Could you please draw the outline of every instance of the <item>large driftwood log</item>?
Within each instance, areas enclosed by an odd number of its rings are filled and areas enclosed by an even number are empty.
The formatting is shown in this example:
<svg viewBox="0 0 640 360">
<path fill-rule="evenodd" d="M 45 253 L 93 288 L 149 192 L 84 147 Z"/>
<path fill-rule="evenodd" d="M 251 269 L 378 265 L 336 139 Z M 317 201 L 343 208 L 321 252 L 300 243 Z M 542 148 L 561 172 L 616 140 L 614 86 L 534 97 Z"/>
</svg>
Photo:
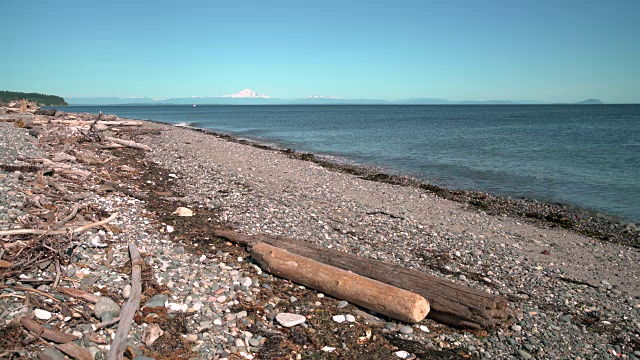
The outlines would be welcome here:
<svg viewBox="0 0 640 360">
<path fill-rule="evenodd" d="M 425 318 L 429 311 L 429 302 L 421 296 L 414 293 L 331 266 L 310 259 L 264 243 L 256 243 L 251 248 L 251 255 L 266 271 L 338 298 L 347 300 L 352 303 L 404 322 L 415 323 Z"/>
<path fill-rule="evenodd" d="M 281 237 L 263 235 L 249 236 L 228 230 L 216 230 L 215 234 L 236 243 L 247 245 L 262 242 L 317 261 L 333 266 L 394 286 L 419 294 L 429 301 L 431 309 L 428 317 L 439 322 L 462 328 L 486 329 L 498 327 L 511 318 L 512 314 L 506 299 L 444 279 L 417 271 L 340 251 L 326 248 L 322 246 L 303 241 Z"/>
</svg>

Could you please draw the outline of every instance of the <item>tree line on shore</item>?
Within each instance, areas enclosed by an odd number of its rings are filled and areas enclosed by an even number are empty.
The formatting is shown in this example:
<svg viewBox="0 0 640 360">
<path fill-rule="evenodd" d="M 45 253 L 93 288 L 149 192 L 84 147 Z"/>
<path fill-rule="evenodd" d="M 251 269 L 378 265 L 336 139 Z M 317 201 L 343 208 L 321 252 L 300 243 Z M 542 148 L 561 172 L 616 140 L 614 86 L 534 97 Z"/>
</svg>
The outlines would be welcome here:
<svg viewBox="0 0 640 360">
<path fill-rule="evenodd" d="M 0 91 L 0 103 L 8 103 L 14 101 L 25 99 L 25 100 L 37 103 L 40 106 L 64 106 L 68 105 L 66 101 L 61 96 L 50 95 L 38 93 L 29 93 L 9 91 Z"/>
</svg>

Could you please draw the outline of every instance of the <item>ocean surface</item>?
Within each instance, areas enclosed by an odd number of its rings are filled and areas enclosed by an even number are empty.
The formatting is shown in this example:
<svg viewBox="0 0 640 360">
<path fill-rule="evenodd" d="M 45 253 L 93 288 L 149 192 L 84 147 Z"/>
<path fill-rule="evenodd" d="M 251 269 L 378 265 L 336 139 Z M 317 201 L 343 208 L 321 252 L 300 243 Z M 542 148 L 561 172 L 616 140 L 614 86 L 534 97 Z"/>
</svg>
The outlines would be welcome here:
<svg viewBox="0 0 640 360">
<path fill-rule="evenodd" d="M 358 164 L 376 166 L 389 173 L 411 175 L 432 184 L 454 189 L 480 190 L 498 195 L 566 204 L 640 223 L 640 105 L 571 105 L 391 106 L 387 105 L 369 106 L 294 106 L 290 105 L 248 106 L 69 106 L 63 111 L 116 114 L 122 117 L 153 120 L 208 129 L 303 152 L 311 152 Z"/>
</svg>

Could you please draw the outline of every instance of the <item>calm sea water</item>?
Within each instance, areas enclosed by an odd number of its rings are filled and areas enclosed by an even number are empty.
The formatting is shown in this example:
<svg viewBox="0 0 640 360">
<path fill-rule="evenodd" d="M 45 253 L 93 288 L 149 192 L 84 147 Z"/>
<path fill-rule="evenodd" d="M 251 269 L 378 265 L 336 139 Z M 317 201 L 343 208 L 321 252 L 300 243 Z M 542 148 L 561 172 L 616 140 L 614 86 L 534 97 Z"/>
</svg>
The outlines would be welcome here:
<svg viewBox="0 0 640 360">
<path fill-rule="evenodd" d="M 572 105 L 522 106 L 197 106 L 70 106 L 64 111 L 118 114 L 122 117 L 155 120 L 174 124 L 181 123 L 258 140 L 287 148 L 338 157 L 362 164 L 378 166 L 389 172 L 412 175 L 434 184 L 450 188 L 479 190 L 505 196 L 531 198 L 543 201 L 563 203 L 617 216 L 640 224 L 640 105 L 576 106 Z"/>
</svg>

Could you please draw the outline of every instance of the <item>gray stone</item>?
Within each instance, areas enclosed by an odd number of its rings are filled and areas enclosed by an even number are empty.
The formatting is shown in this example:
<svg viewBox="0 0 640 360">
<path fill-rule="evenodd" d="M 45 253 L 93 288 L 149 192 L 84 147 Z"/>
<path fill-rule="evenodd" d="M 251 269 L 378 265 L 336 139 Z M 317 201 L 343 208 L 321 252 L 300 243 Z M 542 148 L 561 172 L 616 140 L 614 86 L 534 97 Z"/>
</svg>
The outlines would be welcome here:
<svg viewBox="0 0 640 360">
<path fill-rule="evenodd" d="M 527 352 L 523 350 L 518 350 L 518 355 L 523 359 L 527 360 L 532 358 L 532 355 Z"/>
<path fill-rule="evenodd" d="M 42 355 L 43 354 L 48 356 L 54 360 L 64 360 L 65 358 L 64 354 L 63 354 L 59 351 L 56 349 L 52 347 L 49 347 L 42 351 Z"/>
<path fill-rule="evenodd" d="M 520 332 L 522 329 L 523 328 L 519 325 L 515 324 L 511 326 L 512 330 L 518 332 Z"/>
<path fill-rule="evenodd" d="M 307 320 L 304 316 L 296 314 L 288 313 L 280 313 L 276 315 L 276 321 L 282 326 L 286 327 L 290 327 L 304 323 Z"/>
<path fill-rule="evenodd" d="M 108 297 L 99 297 L 94 307 L 94 312 L 95 316 L 103 321 L 107 321 L 116 317 L 120 315 L 120 306 L 114 301 Z"/>
<path fill-rule="evenodd" d="M 346 301 L 340 301 L 339 303 L 338 301 L 337 307 L 338 309 L 346 307 L 348 304 L 348 302 Z"/>
<path fill-rule="evenodd" d="M 163 294 L 157 294 L 152 297 L 145 302 L 145 307 L 164 307 L 166 302 L 168 301 L 168 296 Z"/>
<path fill-rule="evenodd" d="M 404 326 L 400 328 L 399 332 L 406 335 L 414 333 L 413 332 L 413 328 L 409 326 Z"/>
</svg>

